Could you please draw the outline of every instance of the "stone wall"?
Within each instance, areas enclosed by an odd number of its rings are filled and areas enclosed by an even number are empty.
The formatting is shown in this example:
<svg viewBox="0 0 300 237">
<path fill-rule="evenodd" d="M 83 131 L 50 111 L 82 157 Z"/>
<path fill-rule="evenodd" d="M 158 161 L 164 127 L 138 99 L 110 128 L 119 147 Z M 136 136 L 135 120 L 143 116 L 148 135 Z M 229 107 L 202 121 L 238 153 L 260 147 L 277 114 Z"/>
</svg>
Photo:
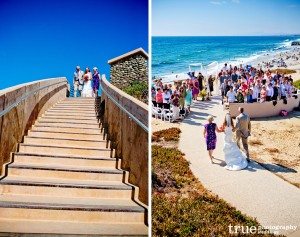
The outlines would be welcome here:
<svg viewBox="0 0 300 237">
<path fill-rule="evenodd" d="M 23 137 L 34 123 L 38 117 L 42 115 L 45 111 L 59 101 L 66 97 L 67 85 L 67 78 L 54 78 L 50 79 L 42 80 L 24 84 L 0 91 L 0 112 L 1 112 L 8 108 L 16 102 L 21 101 L 18 105 L 14 107 L 7 113 L 0 117 L 0 172 L 2 172 L 3 164 L 10 162 L 10 154 L 17 150 L 18 143 L 22 142 Z M 25 97 L 21 100 L 24 95 Z M 39 88 L 44 88 L 40 90 Z"/>
<path fill-rule="evenodd" d="M 122 58 L 110 64 L 111 65 L 110 70 L 110 77 L 111 83 L 120 89 L 122 89 L 128 86 L 134 81 L 142 81 L 148 84 L 148 60 L 146 56 L 138 53 Z"/>
<path fill-rule="evenodd" d="M 298 98 L 291 98 L 287 99 L 287 104 L 284 104 L 282 99 L 276 102 L 278 103 L 274 106 L 272 101 L 268 102 L 258 103 L 230 103 L 229 106 L 230 113 L 232 117 L 235 117 L 239 115 L 238 109 L 239 107 L 243 107 L 246 114 L 247 113 L 250 117 L 251 118 L 262 118 L 267 117 L 278 116 L 281 110 L 285 110 L 288 112 L 292 111 L 294 108 L 299 106 L 300 100 L 300 94 L 298 94 Z"/>
<path fill-rule="evenodd" d="M 104 90 L 101 96 L 101 101 L 105 103 L 105 107 L 104 114 L 100 115 L 101 119 L 101 124 L 107 137 L 111 144 L 111 148 L 116 150 L 116 157 L 120 159 L 122 169 L 129 171 L 129 183 L 139 187 L 138 199 L 144 204 L 148 205 L 148 146 L 148 132 L 144 129 L 127 114 L 116 105 L 107 95 L 109 95 L 120 105 L 133 115 L 148 129 L 148 114 L 147 105 L 123 92 L 108 82 L 107 80 L 103 79 L 101 83 Z"/>
</svg>

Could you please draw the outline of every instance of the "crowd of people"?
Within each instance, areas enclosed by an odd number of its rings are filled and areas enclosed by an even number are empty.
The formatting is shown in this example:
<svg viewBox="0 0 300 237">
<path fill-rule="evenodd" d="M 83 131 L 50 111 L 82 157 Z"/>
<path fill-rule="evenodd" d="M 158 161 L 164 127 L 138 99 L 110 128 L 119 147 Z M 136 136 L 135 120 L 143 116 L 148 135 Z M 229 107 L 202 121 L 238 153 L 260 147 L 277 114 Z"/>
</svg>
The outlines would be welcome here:
<svg viewBox="0 0 300 237">
<path fill-rule="evenodd" d="M 80 69 L 80 66 L 76 66 L 76 70 L 75 70 L 73 79 L 74 91 L 74 97 L 96 97 L 98 96 L 99 86 L 101 78 L 100 74 L 97 67 L 93 67 L 93 74 L 88 67 L 86 68 L 84 72 Z"/>
<path fill-rule="evenodd" d="M 220 86 L 221 94 L 224 101 L 231 103 L 242 103 L 246 102 L 249 103 L 271 101 L 276 101 L 280 99 L 285 99 L 290 98 L 295 91 L 295 87 L 293 85 L 293 80 L 291 76 L 286 76 L 283 74 L 278 73 L 278 71 L 272 73 L 269 69 L 265 71 L 250 66 L 242 67 L 242 65 L 239 67 L 234 67 L 230 66 L 228 67 L 226 63 L 218 75 Z"/>
<path fill-rule="evenodd" d="M 205 93 L 207 99 L 211 95 L 211 91 L 213 91 L 213 80 L 207 80 L 211 82 L 208 89 L 203 85 L 205 84 L 203 75 L 200 72 L 195 78 L 195 73 L 193 72 L 188 75 L 189 78 L 183 81 L 175 82 L 168 84 L 163 84 L 161 79 L 155 79 L 153 84 L 151 88 L 152 104 L 154 108 L 158 108 L 159 110 L 170 111 L 172 112 L 172 120 L 177 120 L 185 116 L 190 113 L 190 109 L 192 101 L 196 101 L 199 95 L 200 94 L 208 90 L 208 94 Z"/>
<path fill-rule="evenodd" d="M 233 66 L 225 64 L 216 77 L 210 76 L 206 79 L 200 72 L 196 77 L 194 72 L 189 73 L 186 80 L 175 82 L 168 84 L 163 84 L 162 79 L 154 79 L 151 90 L 153 108 L 158 108 L 158 110 L 172 111 L 173 120 L 179 119 L 179 115 L 183 115 L 183 117 L 191 111 L 191 106 L 192 102 L 198 100 L 199 96 L 203 100 L 209 100 L 215 90 L 220 91 L 222 98 L 222 103 L 262 103 L 266 101 L 276 101 L 281 99 L 285 100 L 291 97 L 296 90 L 294 86 L 292 77 L 281 74 L 277 71 L 273 73 L 268 69 L 264 71 L 251 66 Z"/>
</svg>

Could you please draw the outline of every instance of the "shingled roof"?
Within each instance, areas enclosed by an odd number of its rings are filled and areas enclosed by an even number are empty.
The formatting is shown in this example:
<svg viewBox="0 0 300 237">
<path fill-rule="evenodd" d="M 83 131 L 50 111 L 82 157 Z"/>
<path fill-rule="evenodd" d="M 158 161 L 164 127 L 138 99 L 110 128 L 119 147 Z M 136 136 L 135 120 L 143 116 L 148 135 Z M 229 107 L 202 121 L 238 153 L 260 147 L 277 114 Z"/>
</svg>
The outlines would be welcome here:
<svg viewBox="0 0 300 237">
<path fill-rule="evenodd" d="M 131 51 L 119 56 L 109 60 L 108 63 L 108 64 L 112 64 L 116 62 L 131 56 L 137 54 L 141 54 L 145 56 L 147 58 L 148 58 L 148 54 L 142 49 L 144 48 L 138 48 L 136 49 Z"/>
</svg>

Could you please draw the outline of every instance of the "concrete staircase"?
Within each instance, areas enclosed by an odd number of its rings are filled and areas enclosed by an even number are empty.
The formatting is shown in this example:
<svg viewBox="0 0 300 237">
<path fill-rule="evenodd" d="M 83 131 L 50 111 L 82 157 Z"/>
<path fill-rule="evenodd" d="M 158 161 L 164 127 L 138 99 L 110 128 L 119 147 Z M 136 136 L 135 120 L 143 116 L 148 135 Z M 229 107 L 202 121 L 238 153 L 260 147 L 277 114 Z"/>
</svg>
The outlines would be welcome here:
<svg viewBox="0 0 300 237">
<path fill-rule="evenodd" d="M 69 98 L 58 103 L 37 120 L 35 124 L 24 138 L 24 142 L 19 145 L 19 149 L 13 156 L 13 162 L 6 166 L 6 175 L 0 182 L 0 236 L 71 236 L 75 235 L 94 236 L 146 236 L 148 229 L 144 223 L 146 215 L 145 209 L 136 200 L 133 186 L 126 183 L 127 173 L 119 168 L 119 163 L 116 158 L 112 158 L 112 151 L 108 149 L 101 133 L 95 113 L 94 98 Z"/>
</svg>

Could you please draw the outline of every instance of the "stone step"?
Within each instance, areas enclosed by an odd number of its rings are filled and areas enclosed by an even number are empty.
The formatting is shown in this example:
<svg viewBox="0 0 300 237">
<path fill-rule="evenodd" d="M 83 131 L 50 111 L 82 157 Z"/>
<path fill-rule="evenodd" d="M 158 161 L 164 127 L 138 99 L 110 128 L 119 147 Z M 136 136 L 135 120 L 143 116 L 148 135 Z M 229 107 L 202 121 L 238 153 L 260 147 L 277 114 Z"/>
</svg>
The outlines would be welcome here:
<svg viewBox="0 0 300 237">
<path fill-rule="evenodd" d="M 79 105 L 84 106 L 95 106 L 95 101 L 62 101 L 64 102 L 60 102 L 55 105 L 74 105 L 81 106 Z"/>
<path fill-rule="evenodd" d="M 90 120 L 83 119 L 81 120 L 78 119 L 64 118 L 46 117 L 40 117 L 38 120 L 38 122 L 51 122 L 62 123 L 79 124 L 87 124 L 98 125 L 99 128 L 99 124 L 96 119 Z"/>
<path fill-rule="evenodd" d="M 103 135 L 101 134 L 81 134 L 61 132 L 37 131 L 28 131 L 28 136 L 42 138 L 57 138 L 73 140 L 92 141 L 103 141 Z"/>
<path fill-rule="evenodd" d="M 58 114 L 55 115 L 51 114 L 43 114 L 41 118 L 52 118 L 65 119 L 69 119 L 81 121 L 91 120 L 93 121 L 97 121 L 97 117 L 95 116 L 84 115 L 83 113 L 83 115 L 79 117 L 80 116 L 76 116 L 68 114 L 62 114 L 64 115 Z"/>
<path fill-rule="evenodd" d="M 95 111 L 96 106 L 93 104 L 57 104 L 50 108 L 57 109 L 66 109 L 70 110 L 73 109 L 88 110 Z"/>
<path fill-rule="evenodd" d="M 71 112 L 80 112 L 95 113 L 96 110 L 95 107 L 91 107 L 83 108 L 79 106 L 78 107 L 74 106 L 74 107 L 70 105 L 71 106 L 55 106 L 51 108 L 51 111 L 54 111 L 55 110 L 59 112 L 64 112 L 62 111 Z"/>
<path fill-rule="evenodd" d="M 71 112 L 80 112 L 84 111 L 94 113 L 95 111 L 95 106 L 88 106 L 88 107 L 84 105 L 80 106 L 66 105 L 56 105 L 52 107 L 47 111 L 52 110 L 64 111 L 65 110 Z"/>
<path fill-rule="evenodd" d="M 59 103 L 68 102 L 95 102 L 95 98 L 93 97 L 69 97 L 65 99 L 59 102 Z"/>
<path fill-rule="evenodd" d="M 101 132 L 100 128 L 82 128 L 66 127 L 56 127 L 48 126 L 34 125 L 31 130 L 32 131 L 42 131 L 67 133 L 80 134 L 95 134 L 100 135 L 101 133 Z"/>
<path fill-rule="evenodd" d="M 59 103 L 67 101 L 72 101 L 70 102 L 77 101 L 95 101 L 95 98 L 93 97 L 69 97 L 65 98 L 66 99 L 60 101 Z"/>
<path fill-rule="evenodd" d="M 97 148 L 73 148 L 61 146 L 53 146 L 37 145 L 33 145 L 23 144 L 23 143 L 19 145 L 19 152 L 23 153 L 42 154 L 68 156 L 79 156 L 96 158 L 103 157 L 110 157 L 111 151 L 110 149 L 102 148 L 103 149 Z"/>
<path fill-rule="evenodd" d="M 6 237 L 11 233 L 18 233 L 10 236 L 21 236 L 18 234 L 22 232 L 22 237 L 33 237 L 37 236 L 41 237 L 54 237 L 52 236 L 61 237 L 75 237 L 84 236 L 86 237 L 91 236 L 135 236 L 148 236 L 148 230 L 147 226 L 142 223 L 120 223 L 102 223 L 76 222 L 41 220 L 27 220 L 5 219 L 3 216 L 0 220 L 0 232 L 4 233 Z M 41 236 L 40 233 L 45 233 Z"/>
<path fill-rule="evenodd" d="M 40 196 L 35 202 L 33 196 L 21 195 L 17 195 L 19 196 L 16 201 L 9 200 L 5 200 L 2 196 L 0 199 L 0 208 L 14 208 L 37 209 L 60 210 L 88 211 L 93 212 L 133 212 L 140 213 L 145 211 L 144 208 L 129 200 L 124 199 L 122 202 L 126 205 L 121 205 L 118 203 L 121 199 L 113 199 L 115 200 L 107 199 L 100 199 L 97 203 L 91 202 L 90 204 L 84 203 L 72 203 L 64 202 L 65 198 L 61 198 L 55 203 L 48 197 L 46 197 L 47 202 L 42 202 L 45 198 Z"/>
<path fill-rule="evenodd" d="M 124 222 L 122 223 L 131 222 L 138 222 L 143 223 L 144 219 L 144 211 L 139 207 L 129 207 L 116 208 L 115 206 L 93 205 L 65 205 L 61 204 L 41 203 L 10 202 L 0 202 L 0 212 L 2 216 L 8 219 L 14 219 L 39 220 L 69 221 L 78 222 L 100 222 L 113 223 Z"/>
<path fill-rule="evenodd" d="M 97 121 L 97 117 L 95 113 L 93 115 L 84 113 L 78 114 L 73 114 L 66 112 L 47 112 L 43 114 L 42 117 L 55 118 L 67 118 L 79 120 L 88 119 L 94 119 L 92 120 Z"/>
<path fill-rule="evenodd" d="M 94 141 L 74 140 L 57 138 L 54 139 L 50 138 L 43 138 L 26 136 L 25 138 L 24 136 L 24 144 L 35 145 L 55 146 L 60 146 L 63 144 L 64 147 L 77 148 L 106 148 L 106 141 Z"/>
<path fill-rule="evenodd" d="M 11 194 L 16 195 L 31 195 L 59 197 L 78 198 L 82 198 L 123 199 L 128 199 L 132 194 L 132 187 L 123 183 L 119 182 L 99 182 L 99 184 L 95 184 L 83 183 L 84 182 L 77 183 L 73 181 L 65 182 L 54 182 L 58 179 L 47 179 L 51 181 L 46 182 L 41 181 L 33 181 L 32 179 L 28 178 L 22 180 L 18 179 L 14 180 L 8 176 L 4 179 L 0 181 L 0 191 L 1 195 Z"/>
<path fill-rule="evenodd" d="M 127 199 L 112 199 L 90 198 L 84 198 L 76 197 L 78 198 L 70 197 L 57 197 L 51 196 L 29 195 L 21 195 L 9 194 L 5 194 L 0 196 L 0 202 L 7 202 L 22 203 L 20 202 L 29 203 L 34 203 L 41 204 L 46 203 L 57 204 L 68 205 L 68 204 L 72 205 L 76 205 L 99 206 L 103 206 L 103 209 L 109 209 L 114 206 L 116 210 L 120 210 L 124 209 L 130 211 L 132 207 L 133 209 L 142 211 L 143 213 L 144 209 L 136 203 L 130 199 L 130 195 Z"/>
<path fill-rule="evenodd" d="M 35 122 L 35 126 L 41 126 L 58 127 L 66 127 L 83 128 L 95 128 L 95 129 L 99 128 L 99 124 L 89 124 L 81 122 L 81 123 L 63 122 L 53 122 L 55 121 L 48 122 L 37 120 L 39 121 Z"/>
<path fill-rule="evenodd" d="M 77 111 L 82 112 L 88 112 L 95 113 L 95 107 L 88 107 L 90 108 L 83 107 L 69 106 L 65 106 L 59 105 L 61 106 L 55 106 L 51 108 L 51 110 L 66 111 L 72 111 L 79 112 Z"/>
<path fill-rule="evenodd" d="M 5 177 L 4 181 L 9 182 L 7 181 L 16 182 L 20 182 L 22 183 L 26 181 L 26 183 L 50 183 L 54 185 L 58 184 L 63 185 L 63 184 L 70 185 L 80 185 L 84 187 L 87 186 L 93 186 L 104 185 L 109 187 L 112 186 L 117 186 L 124 187 L 125 184 L 120 180 L 116 181 L 100 180 L 102 181 L 95 179 L 96 180 L 89 179 L 91 180 L 87 180 L 81 179 L 83 180 L 69 179 L 68 177 L 58 178 L 54 177 L 50 177 L 30 176 L 32 177 L 26 176 L 18 176 L 10 175 Z M 130 196 L 126 197 L 126 198 L 130 199 Z M 100 198 L 102 197 L 97 197 Z"/>
<path fill-rule="evenodd" d="M 67 101 L 64 101 L 60 102 L 54 105 L 57 106 L 69 106 L 67 105 L 76 106 L 84 106 L 91 107 L 95 107 L 95 101 L 91 102 L 77 102 Z"/>
<path fill-rule="evenodd" d="M 57 165 L 57 164 L 66 166 L 75 164 L 79 167 L 83 166 L 89 168 L 109 168 L 113 169 L 116 168 L 116 159 L 114 158 L 90 158 L 76 157 L 62 156 L 58 156 L 52 155 L 54 156 L 38 154 L 19 153 L 15 153 L 14 156 L 14 163 L 12 164 L 26 164 L 31 165 L 33 164 L 38 165 L 42 165 L 46 164 L 51 165 Z"/>
<path fill-rule="evenodd" d="M 93 104 L 88 105 L 74 104 L 57 104 L 52 107 L 53 108 L 63 108 L 76 109 L 80 109 L 95 110 L 95 105 Z"/>
<path fill-rule="evenodd" d="M 78 116 L 85 114 L 83 115 L 88 115 L 92 116 L 95 115 L 95 111 L 88 111 L 90 112 L 84 111 L 85 112 L 81 111 L 77 111 L 71 110 L 67 111 L 62 109 L 50 109 L 45 112 L 46 115 L 51 114 L 65 114 L 76 115 L 80 115 Z"/>
<path fill-rule="evenodd" d="M 21 164 L 13 163 L 8 166 L 8 176 L 35 177 L 53 178 L 60 179 L 83 180 L 87 180 L 110 181 L 123 181 L 123 171 L 121 170 L 105 168 L 94 168 L 82 166 L 78 166 L 74 164 L 72 165 L 64 165 L 58 164 L 54 165 L 46 164 Z"/>
</svg>

